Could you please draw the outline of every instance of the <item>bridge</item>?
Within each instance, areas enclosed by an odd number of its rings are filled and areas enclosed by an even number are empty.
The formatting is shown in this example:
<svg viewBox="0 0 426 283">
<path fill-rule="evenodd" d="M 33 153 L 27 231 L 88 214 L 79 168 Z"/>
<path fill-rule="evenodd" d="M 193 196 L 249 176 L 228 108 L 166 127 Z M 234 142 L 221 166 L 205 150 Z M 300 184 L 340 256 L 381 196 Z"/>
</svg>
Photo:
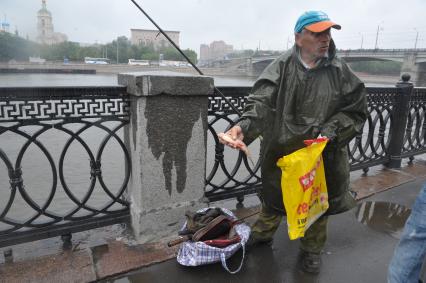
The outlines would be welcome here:
<svg viewBox="0 0 426 283">
<path fill-rule="evenodd" d="M 420 86 L 426 86 L 426 49 L 360 49 L 358 50 L 339 50 L 337 54 L 347 62 L 368 61 L 393 61 L 402 63 L 401 73 L 409 73 L 415 85 Z"/>
<path fill-rule="evenodd" d="M 356 50 L 338 50 L 337 55 L 342 58 L 347 62 L 372 61 L 391 61 L 402 62 L 401 74 L 406 73 L 410 74 L 413 83 L 417 86 L 426 86 L 426 49 L 358 49 Z M 267 65 L 277 58 L 279 56 L 263 56 L 261 57 L 243 58 L 233 59 L 227 62 L 227 66 L 239 69 L 245 69 L 248 75 L 257 76 L 265 69 Z"/>
</svg>

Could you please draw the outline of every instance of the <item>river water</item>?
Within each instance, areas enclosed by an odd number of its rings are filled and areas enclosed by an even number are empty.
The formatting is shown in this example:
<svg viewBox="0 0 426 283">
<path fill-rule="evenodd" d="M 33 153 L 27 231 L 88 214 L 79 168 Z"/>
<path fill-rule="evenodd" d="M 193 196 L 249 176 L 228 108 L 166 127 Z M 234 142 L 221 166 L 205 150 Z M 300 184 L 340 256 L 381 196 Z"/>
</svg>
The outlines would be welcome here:
<svg viewBox="0 0 426 283">
<path fill-rule="evenodd" d="M 0 87 L 13 87 L 17 86 L 40 87 L 45 86 L 49 87 L 58 86 L 117 86 L 117 75 L 113 74 L 95 74 L 91 75 L 85 74 L 0 74 Z M 217 76 L 213 78 L 216 86 L 250 86 L 254 83 L 254 78 L 244 77 L 231 77 Z"/>
<path fill-rule="evenodd" d="M 117 86 L 117 74 L 35 74 L 0 74 L 0 87 L 14 87 L 18 86 L 39 87 L 48 86 L 46 87 L 63 86 Z M 237 77 L 217 76 L 213 76 L 214 80 L 216 86 L 252 86 L 255 79 L 251 77 Z M 397 80 L 394 82 L 382 82 L 378 83 L 374 82 L 369 82 L 365 84 L 368 86 L 374 87 L 391 86 L 395 85 Z"/>
</svg>

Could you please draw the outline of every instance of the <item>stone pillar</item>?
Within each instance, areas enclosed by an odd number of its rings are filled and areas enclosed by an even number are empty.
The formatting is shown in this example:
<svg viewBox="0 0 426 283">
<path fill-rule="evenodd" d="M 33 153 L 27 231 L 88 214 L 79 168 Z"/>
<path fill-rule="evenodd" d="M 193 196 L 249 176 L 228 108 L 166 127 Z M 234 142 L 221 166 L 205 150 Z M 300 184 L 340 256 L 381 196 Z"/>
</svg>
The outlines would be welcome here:
<svg viewBox="0 0 426 283">
<path fill-rule="evenodd" d="M 418 87 L 422 87 L 426 86 L 426 64 L 424 61 L 423 63 L 417 62 L 416 64 L 417 57 L 417 53 L 408 53 L 404 58 L 404 60 L 401 69 L 401 76 L 404 74 L 409 74 L 414 85 Z"/>
<path fill-rule="evenodd" d="M 130 121 L 126 138 L 132 165 L 128 193 L 130 199 L 132 226 L 136 239 L 141 243 L 148 242 L 171 236 L 176 236 L 184 221 L 185 210 L 196 210 L 205 205 L 202 201 L 204 193 L 206 166 L 206 145 L 208 125 L 207 119 L 208 97 L 213 91 L 213 78 L 168 72 L 148 72 L 119 74 L 118 79 L 119 84 L 126 85 L 131 102 Z"/>
</svg>

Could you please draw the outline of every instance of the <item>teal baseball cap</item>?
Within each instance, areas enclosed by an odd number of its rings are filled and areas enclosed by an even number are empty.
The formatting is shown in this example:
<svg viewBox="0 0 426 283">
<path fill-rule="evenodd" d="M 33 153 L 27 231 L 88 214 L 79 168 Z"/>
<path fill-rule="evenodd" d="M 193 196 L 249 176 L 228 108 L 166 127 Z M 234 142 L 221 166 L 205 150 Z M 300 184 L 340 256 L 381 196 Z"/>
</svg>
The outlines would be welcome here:
<svg viewBox="0 0 426 283">
<path fill-rule="evenodd" d="M 304 28 L 310 31 L 316 33 L 324 31 L 332 27 L 333 28 L 340 30 L 341 26 L 331 21 L 327 14 L 321 11 L 307 11 L 300 16 L 297 21 L 294 30 L 295 33 L 300 33 Z"/>
</svg>

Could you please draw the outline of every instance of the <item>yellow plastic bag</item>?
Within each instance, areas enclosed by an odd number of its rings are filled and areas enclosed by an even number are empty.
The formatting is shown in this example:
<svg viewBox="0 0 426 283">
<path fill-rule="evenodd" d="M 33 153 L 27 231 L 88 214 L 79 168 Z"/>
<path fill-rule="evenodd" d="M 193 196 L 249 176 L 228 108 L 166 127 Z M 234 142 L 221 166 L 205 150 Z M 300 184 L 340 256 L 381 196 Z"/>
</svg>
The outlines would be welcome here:
<svg viewBox="0 0 426 283">
<path fill-rule="evenodd" d="M 282 169 L 281 186 L 284 205 L 286 212 L 289 237 L 292 240 L 303 237 L 305 232 L 329 207 L 327 189 L 322 154 L 328 140 L 325 138 L 317 138 L 319 139 L 305 141 L 306 147 L 296 151 L 279 159 L 277 165 Z"/>
</svg>

